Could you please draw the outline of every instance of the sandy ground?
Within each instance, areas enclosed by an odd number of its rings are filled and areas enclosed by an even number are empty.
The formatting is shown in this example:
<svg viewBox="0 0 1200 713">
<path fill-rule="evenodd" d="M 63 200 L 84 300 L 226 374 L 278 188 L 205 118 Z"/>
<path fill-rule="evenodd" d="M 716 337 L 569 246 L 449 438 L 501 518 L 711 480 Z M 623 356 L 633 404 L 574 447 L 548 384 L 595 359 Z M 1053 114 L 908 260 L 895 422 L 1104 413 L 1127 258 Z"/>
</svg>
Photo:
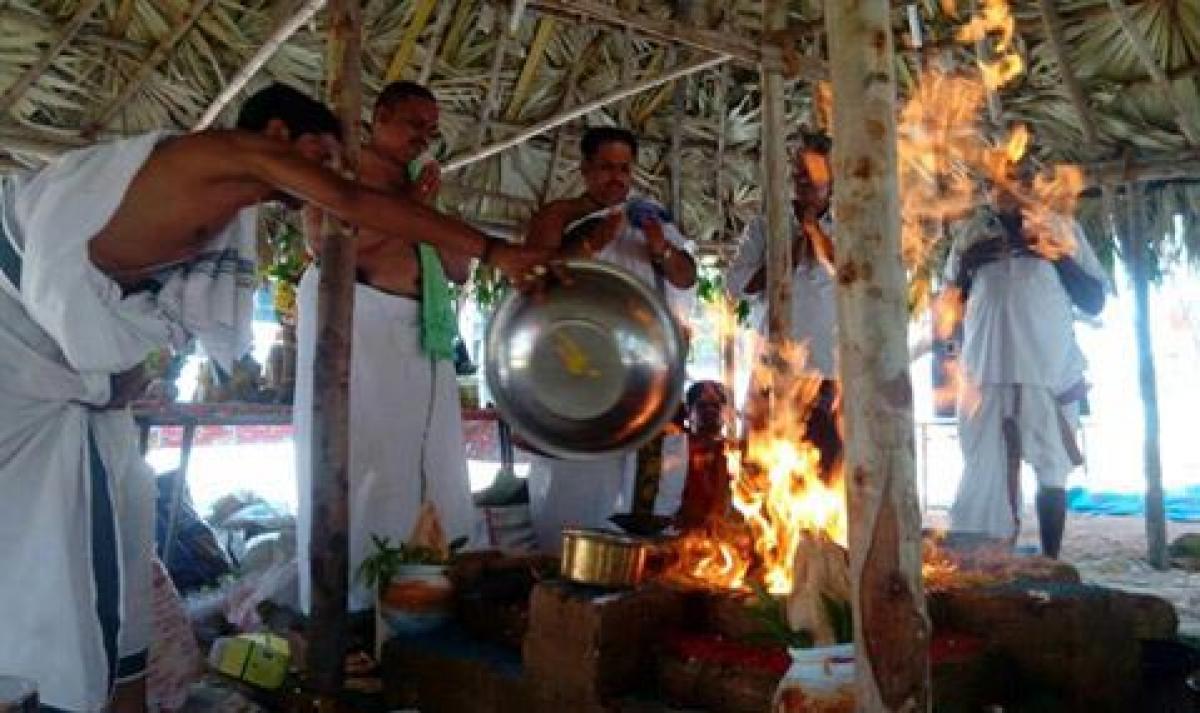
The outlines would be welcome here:
<svg viewBox="0 0 1200 713">
<path fill-rule="evenodd" d="M 1200 638 L 1200 572 L 1190 572 L 1176 568 L 1161 573 L 1146 563 L 1146 544 L 1145 521 L 1140 517 L 1113 517 L 1070 513 L 1062 550 L 1062 558 L 1075 565 L 1086 582 L 1160 596 L 1174 604 L 1180 620 L 1180 633 Z M 1024 522 L 1034 524 L 1025 528 L 1018 546 L 1038 547 L 1036 516 L 1031 512 L 1024 517 Z M 1168 544 L 1183 533 L 1200 532 L 1200 523 L 1169 523 L 1167 527 Z M 931 511 L 926 518 L 926 525 L 943 528 L 949 523 L 945 511 Z"/>
</svg>

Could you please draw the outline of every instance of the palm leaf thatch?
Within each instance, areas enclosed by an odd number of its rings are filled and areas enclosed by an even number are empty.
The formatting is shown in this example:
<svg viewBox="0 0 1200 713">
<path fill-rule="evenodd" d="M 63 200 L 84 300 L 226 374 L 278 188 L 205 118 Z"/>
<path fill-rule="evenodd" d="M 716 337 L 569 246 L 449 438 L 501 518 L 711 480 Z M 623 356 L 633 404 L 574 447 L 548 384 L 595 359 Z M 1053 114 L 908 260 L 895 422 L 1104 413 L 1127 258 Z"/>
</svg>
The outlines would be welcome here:
<svg viewBox="0 0 1200 713">
<path fill-rule="evenodd" d="M 643 27 L 671 18 L 673 3 L 662 0 L 530 1 L 514 21 L 511 3 L 494 0 L 367 0 L 364 5 L 364 80 L 369 99 L 393 75 L 427 81 L 443 106 L 443 158 L 462 156 L 564 110 L 705 53 L 696 41 L 676 45 Z M 153 67 L 145 63 L 192 11 L 199 0 L 103 0 L 43 71 L 0 108 L 0 161 L 23 160 L 83 141 L 167 126 L 189 129 L 278 24 L 298 7 L 298 0 L 204 0 L 197 20 Z M 1166 164 L 1200 157 L 1200 146 L 1190 145 L 1180 121 L 1200 121 L 1200 0 L 1124 0 L 1132 31 L 1140 35 L 1168 82 L 1157 83 L 1107 0 L 1066 0 L 1055 3 L 1066 44 L 1063 67 L 1047 37 L 1036 0 L 1012 0 L 1020 51 L 1029 69 L 999 93 L 1002 122 L 1026 122 L 1034 131 L 1037 158 L 1047 162 L 1090 162 L 1121 157 Z M 759 79 L 752 65 L 743 62 L 686 77 L 685 121 L 675 121 L 669 85 L 637 94 L 448 176 L 447 196 L 453 208 L 469 219 L 517 232 L 537 202 L 576 190 L 577 137 L 583 125 L 629 123 L 645 138 L 636 178 L 642 189 L 664 198 L 669 193 L 671 132 L 679 130 L 682 140 L 683 227 L 706 250 L 727 254 L 742 225 L 758 208 L 759 162 Z M 0 92 L 14 85 L 44 54 L 85 1 L 81 0 L 0 0 Z M 903 95 L 911 91 L 929 58 L 965 69 L 973 66 L 973 50 L 952 38 L 965 19 L 965 2 L 920 0 L 925 50 L 911 49 L 906 7 L 896 2 L 897 66 Z M 1195 212 L 1200 184 L 1173 177 L 1150 185 L 1147 194 L 1162 265 L 1200 255 Z M 321 13 L 280 47 L 247 89 L 278 79 L 320 94 L 325 76 L 325 17 Z M 696 0 L 694 21 L 699 28 L 759 44 L 762 2 Z M 820 2 L 795 0 L 791 12 L 794 46 L 801 55 L 822 57 Z M 787 106 L 791 126 L 821 129 L 828 120 L 819 109 L 819 87 L 809 80 L 795 79 Z M 1090 190 L 1079 205 L 1080 217 L 1100 244 L 1106 239 L 1098 193 Z M 1081 83 L 1097 142 L 1085 142 L 1080 111 L 1064 88 L 1067 72 Z M 149 73 L 127 101 L 113 107 L 140 71 Z M 627 27 L 606 19 L 622 13 L 637 20 Z M 562 131 L 561 159 L 551 161 L 557 131 Z M 1173 230 L 1175 213 L 1185 216 L 1181 233 Z"/>
</svg>

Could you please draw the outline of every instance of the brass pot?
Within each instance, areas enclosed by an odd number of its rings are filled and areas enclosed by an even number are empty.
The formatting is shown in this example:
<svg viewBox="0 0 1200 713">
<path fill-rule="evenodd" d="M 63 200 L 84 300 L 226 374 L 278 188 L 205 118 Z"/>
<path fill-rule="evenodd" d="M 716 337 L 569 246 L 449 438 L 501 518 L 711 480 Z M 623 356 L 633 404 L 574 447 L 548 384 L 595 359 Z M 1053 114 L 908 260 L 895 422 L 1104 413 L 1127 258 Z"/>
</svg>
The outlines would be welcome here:
<svg viewBox="0 0 1200 713">
<path fill-rule="evenodd" d="M 563 577 L 575 583 L 606 587 L 619 588 L 638 586 L 645 574 L 648 545 L 641 539 L 599 530 L 575 529 L 565 529 L 563 533 L 562 563 L 561 567 Z"/>
</svg>

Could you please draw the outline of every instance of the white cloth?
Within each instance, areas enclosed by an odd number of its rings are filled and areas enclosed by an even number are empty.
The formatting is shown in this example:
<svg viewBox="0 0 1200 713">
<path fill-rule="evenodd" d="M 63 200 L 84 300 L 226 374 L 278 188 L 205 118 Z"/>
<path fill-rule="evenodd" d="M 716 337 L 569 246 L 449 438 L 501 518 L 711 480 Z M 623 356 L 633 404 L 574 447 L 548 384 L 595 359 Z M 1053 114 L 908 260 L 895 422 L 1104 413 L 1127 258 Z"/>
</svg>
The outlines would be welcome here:
<svg viewBox="0 0 1200 713">
<path fill-rule="evenodd" d="M 658 289 L 659 280 L 650 261 L 644 232 L 625 221 L 617 236 L 594 257 L 598 260 L 619 266 L 636 275 L 651 288 Z M 683 289 L 673 286 L 663 278 L 661 282 L 666 301 L 681 322 L 687 325 L 696 299 L 695 287 Z M 693 243 L 683 236 L 673 223 L 663 223 L 663 233 L 667 241 L 674 249 L 693 254 Z M 605 215 L 615 209 L 607 208 L 589 215 L 568 226 L 567 230 L 581 222 Z M 642 202 L 653 202 L 645 197 L 635 198 Z M 623 204 L 616 209 L 625 210 Z"/>
<path fill-rule="evenodd" d="M 609 519 L 614 513 L 625 513 L 631 510 L 637 472 L 637 453 L 631 452 L 603 460 L 573 461 L 534 456 L 529 476 L 530 510 L 539 551 L 557 556 L 561 550 L 561 533 L 564 528 L 616 529 Z M 667 436 L 663 441 L 662 473 L 653 512 L 657 515 L 674 516 L 680 507 L 687 475 L 688 459 L 687 437 L 681 434 Z"/>
<path fill-rule="evenodd" d="M 977 403 L 968 403 L 976 397 L 968 396 L 961 404 L 958 429 L 964 460 L 964 476 L 960 482 L 950 514 L 952 531 L 983 533 L 992 538 L 1006 539 L 1014 535 L 1014 520 L 1008 487 L 1007 447 L 1002 425 L 1004 418 L 1014 415 L 1015 395 L 1013 386 L 984 385 L 980 390 Z M 1079 428 L 1078 403 L 1060 404 L 1049 389 L 1039 386 L 1022 386 L 1020 404 L 1016 417 L 1020 437 L 1021 459 L 1032 466 L 1041 487 L 1063 488 L 1074 466 L 1064 445 L 1059 419 L 1060 413 L 1073 433 Z M 1018 492 L 1018 502 L 1023 502 L 1022 496 Z"/>
<path fill-rule="evenodd" d="M 1021 256 L 1003 258 L 982 266 L 974 274 L 965 310 L 961 362 L 965 377 L 973 384 L 1037 384 L 1060 393 L 1073 385 L 1082 376 L 1086 362 L 1076 342 L 1073 326 L 1076 313 L 1052 263 L 1041 258 Z M 963 251 L 980 240 L 999 235 L 1000 225 L 989 212 L 981 211 L 958 232 L 947 263 L 946 274 L 948 281 L 957 272 Z M 1107 283 L 1103 269 L 1078 224 L 1073 224 L 1076 245 L 1072 257 L 1088 275 Z"/>
<path fill-rule="evenodd" d="M 818 261 L 799 261 L 792 273 L 791 292 L 791 339 L 807 347 L 807 368 L 826 378 L 836 378 L 835 364 L 836 288 L 828 267 Z M 766 225 L 764 217 L 757 217 L 747 225 L 740 242 L 738 252 L 727 273 L 728 287 L 731 293 L 747 300 L 751 305 L 751 322 L 760 333 L 765 335 L 767 324 L 767 302 L 765 290 L 755 293 L 747 293 L 746 287 L 758 271 L 764 267 L 766 259 Z M 799 228 L 794 218 L 790 224 L 793 233 Z"/>
<path fill-rule="evenodd" d="M 960 443 L 964 456 L 964 470 L 951 512 L 952 530 L 984 533 L 1003 539 L 1013 534 L 1013 518 L 1008 491 L 1008 466 L 1002 422 L 1013 413 L 1014 385 L 1022 386 L 1018 420 L 1023 460 L 1032 464 L 1042 487 L 1063 487 L 1073 467 L 1063 442 L 1057 415 L 1060 409 L 1073 429 L 1078 421 L 1078 404 L 1060 405 L 1055 398 L 1080 383 L 1087 363 L 1074 335 L 1075 310 L 1053 264 L 1045 259 L 1012 255 L 984 265 L 975 272 L 966 303 L 961 361 L 964 384 L 958 408 Z M 945 271 L 948 282 L 957 273 L 963 252 L 978 241 L 1001 236 L 1003 228 L 990 210 L 983 208 L 957 230 Z M 1104 272 L 1078 224 L 1071 223 L 1076 240 L 1072 256 L 1086 273 L 1106 283 Z"/>
<path fill-rule="evenodd" d="M 420 511 L 422 470 L 426 479 L 428 499 L 436 505 L 447 538 L 467 536 L 474 542 L 481 542 L 481 523 L 474 512 L 467 471 L 457 382 L 452 361 L 432 361 L 420 347 L 420 303 L 409 298 L 391 295 L 362 284 L 356 284 L 350 382 L 350 611 L 357 611 L 374 606 L 373 593 L 355 577 L 360 564 L 373 550 L 370 534 L 388 537 L 394 545 L 406 541 Z M 311 578 L 309 552 L 313 516 L 311 446 L 311 417 L 319 271 L 311 269 L 305 273 L 298 290 L 298 352 L 294 418 L 299 507 L 297 533 L 301 607 L 307 612 L 311 606 Z"/>
<path fill-rule="evenodd" d="M 121 287 L 92 265 L 86 250 L 89 240 L 107 224 L 124 196 L 125 190 L 157 144 L 173 135 L 169 132 L 156 132 L 70 152 L 36 173 L 14 177 L 16 241 L 24 250 L 25 275 L 20 291 L 34 319 L 56 339 L 68 362 L 88 378 L 124 371 L 139 363 L 147 352 L 167 344 L 182 346 L 193 336 L 201 340 L 207 353 L 226 369 L 251 346 L 257 208 L 246 208 L 214 237 L 199 255 L 164 270 L 154 277 L 162 286 L 158 293 L 140 292 L 123 298 Z M 29 239 L 34 235 L 54 235 L 54 240 Z"/>
<path fill-rule="evenodd" d="M 123 298 L 120 287 L 91 264 L 86 245 L 119 207 L 129 184 L 163 134 L 150 134 L 70 152 L 36 172 L 6 176 L 0 186 L 4 236 L 23 263 L 19 289 L 0 276 L 0 451 L 0 608 L 7 620 L 0 633 L 0 671 L 35 679 L 44 704 L 68 710 L 103 711 L 120 659 L 147 651 L 150 633 L 150 597 L 154 486 L 151 473 L 137 451 L 137 431 L 129 412 L 93 410 L 109 400 L 109 376 L 142 362 L 152 349 L 185 339 L 194 332 L 220 340 L 223 336 L 190 319 L 200 313 L 193 304 L 210 296 L 204 289 L 180 289 L 173 308 L 148 291 Z M 98 611 L 98 582 L 118 588 L 115 660 L 110 660 Z M 101 559 L 93 559 L 93 534 L 106 528 L 114 532 L 115 568 L 103 577 Z M 104 495 L 93 491 L 93 446 L 104 473 L 112 523 L 93 519 L 94 507 Z M 226 227 L 213 244 L 238 245 L 248 222 L 239 218 Z M 239 347 L 208 342 L 209 352 L 233 354 Z M 250 334 L 249 312 L 230 331 Z M 184 279 L 186 266 L 178 266 L 163 279 Z"/>
</svg>

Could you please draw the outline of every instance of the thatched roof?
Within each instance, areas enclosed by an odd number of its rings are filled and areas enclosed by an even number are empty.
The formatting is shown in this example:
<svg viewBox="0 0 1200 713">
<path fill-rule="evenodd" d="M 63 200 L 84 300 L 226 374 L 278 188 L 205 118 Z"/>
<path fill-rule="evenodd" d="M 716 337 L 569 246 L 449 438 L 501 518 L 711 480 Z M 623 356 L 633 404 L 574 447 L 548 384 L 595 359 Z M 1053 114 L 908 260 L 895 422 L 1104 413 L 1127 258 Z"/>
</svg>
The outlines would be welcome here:
<svg viewBox="0 0 1200 713">
<path fill-rule="evenodd" d="M 761 44 L 761 3 L 746 0 L 694 1 L 691 20 L 672 19 L 673 3 L 656 0 L 460 0 L 366 0 L 365 68 L 368 100 L 389 77 L 417 78 L 432 87 L 443 104 L 444 157 L 461 157 L 569 108 L 683 64 L 726 52 L 734 57 L 725 64 L 687 76 L 677 97 L 672 83 L 649 89 L 449 175 L 450 200 L 467 217 L 494 225 L 518 226 L 536 202 L 573 190 L 579 126 L 598 123 L 628 123 L 646 138 L 638 179 L 646 190 L 668 196 L 671 140 L 681 142 L 685 229 L 708 249 L 720 251 L 756 207 L 758 178 L 758 60 Z M 68 143 L 164 126 L 190 128 L 281 22 L 306 3 L 296 0 L 0 0 L 0 92 L 0 161 L 24 160 Z M 1002 121 L 1027 121 L 1035 131 L 1037 152 L 1044 160 L 1082 162 L 1117 181 L 1132 174 L 1173 179 L 1168 188 L 1152 191 L 1156 216 L 1183 210 L 1191 227 L 1196 194 L 1188 178 L 1200 176 L 1200 0 L 1013 0 L 1021 51 L 1030 69 L 998 96 Z M 925 50 L 912 50 L 906 3 L 896 2 L 897 64 L 902 94 L 915 82 L 923 60 L 971 65 L 974 47 L 953 41 L 972 0 L 940 0 L 918 1 Z M 820 126 L 815 98 L 823 44 L 818 1 L 793 1 L 791 43 L 804 63 L 788 102 L 794 126 Z M 324 13 L 318 13 L 274 53 L 248 89 L 273 77 L 320 93 L 325 75 Z M 1086 218 L 1100 214 L 1093 200 L 1080 208 Z M 1042 4 L 1053 8 L 1050 24 L 1042 13 Z M 1046 28 L 1057 24 L 1058 45 Z M 1071 97 L 1075 83 L 1082 106 Z"/>
</svg>

